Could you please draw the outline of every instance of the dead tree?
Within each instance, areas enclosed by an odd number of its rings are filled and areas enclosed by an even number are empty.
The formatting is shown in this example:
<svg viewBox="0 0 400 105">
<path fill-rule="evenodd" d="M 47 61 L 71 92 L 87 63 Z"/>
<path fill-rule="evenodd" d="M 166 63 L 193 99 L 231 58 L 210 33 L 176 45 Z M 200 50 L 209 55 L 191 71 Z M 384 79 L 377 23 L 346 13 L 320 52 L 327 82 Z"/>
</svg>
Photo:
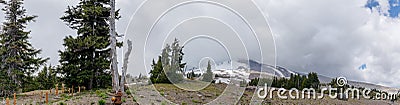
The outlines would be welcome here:
<svg viewBox="0 0 400 105">
<path fill-rule="evenodd" d="M 128 49 L 124 56 L 123 66 L 121 79 L 120 82 L 120 88 L 122 89 L 119 89 L 123 92 L 125 91 L 124 89 L 125 79 L 128 63 L 129 57 L 131 53 L 132 49 L 132 41 L 128 40 L 127 39 Z"/>
<path fill-rule="evenodd" d="M 113 89 L 114 91 L 118 91 L 119 89 L 119 83 L 118 85 L 119 76 L 117 64 L 116 44 L 116 40 L 115 25 L 115 0 L 110 0 L 110 7 L 111 5 L 110 14 L 110 36 L 111 52 L 110 50 L 111 56 L 111 65 L 112 77 Z"/>
</svg>

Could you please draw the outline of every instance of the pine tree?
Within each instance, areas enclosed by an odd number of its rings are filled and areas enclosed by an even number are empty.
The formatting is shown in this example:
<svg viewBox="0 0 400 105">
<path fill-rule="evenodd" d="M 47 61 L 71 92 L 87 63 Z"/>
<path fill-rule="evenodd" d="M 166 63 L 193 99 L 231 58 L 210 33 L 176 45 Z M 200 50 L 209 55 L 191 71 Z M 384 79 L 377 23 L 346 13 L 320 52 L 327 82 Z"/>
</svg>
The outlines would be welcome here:
<svg viewBox="0 0 400 105">
<path fill-rule="evenodd" d="M 308 74 L 308 83 L 310 86 L 310 87 L 314 88 L 318 88 L 320 83 L 320 81 L 319 81 L 317 73 L 312 72 Z"/>
<path fill-rule="evenodd" d="M 51 66 L 47 66 L 43 67 L 43 69 L 39 72 L 37 77 L 35 79 L 36 81 L 39 85 L 38 89 L 42 89 L 45 90 L 49 89 L 54 88 L 55 84 L 57 84 L 58 80 L 57 75 L 56 77 L 57 73 L 57 72 L 55 68 L 54 67 L 50 65 Z"/>
<path fill-rule="evenodd" d="M 108 22 L 110 14 L 109 0 L 81 0 L 77 6 L 68 7 L 64 16 L 60 18 L 72 29 L 77 30 L 77 36 L 75 37 L 69 36 L 65 37 L 64 41 L 65 51 L 59 51 L 61 67 L 60 69 L 65 77 L 64 76 L 64 80 L 70 85 L 79 86 L 85 86 L 89 89 L 96 88 L 104 88 L 112 85 L 112 80 L 110 68 L 110 57 L 111 59 L 110 50 L 110 43 L 109 26 Z M 117 19 L 119 18 L 117 10 Z"/>
<path fill-rule="evenodd" d="M 152 64 L 153 69 L 150 72 L 150 79 L 152 83 L 170 83 L 163 69 L 163 66 L 161 58 L 162 58 L 160 55 L 156 64 L 153 59 L 153 66 Z"/>
<path fill-rule="evenodd" d="M 29 22 L 33 22 L 37 16 L 26 15 L 26 9 L 23 8 L 23 0 L 11 0 L 9 1 L 0 1 L 7 6 L 2 10 L 5 12 L 5 18 L 6 20 L 3 24 L 2 32 L 0 36 L 0 43 L 1 67 L 1 79 L 0 88 L 8 91 L 4 95 L 9 95 L 14 92 L 18 89 L 22 89 L 22 91 L 29 91 L 24 89 L 24 87 L 29 87 L 31 82 L 33 81 L 32 76 L 38 69 L 42 65 L 46 62 L 48 58 L 42 58 L 37 56 L 42 50 L 35 49 L 28 40 L 30 32 L 25 30 L 26 27 Z"/>
<path fill-rule="evenodd" d="M 204 75 L 202 81 L 209 82 L 213 81 L 213 74 L 211 70 L 211 66 L 210 61 L 208 61 L 206 73 Z"/>
<path fill-rule="evenodd" d="M 271 84 L 271 87 L 278 87 L 278 82 L 277 84 L 278 81 L 277 76 L 276 78 L 274 75 L 273 80 Z"/>
<path fill-rule="evenodd" d="M 172 83 L 178 83 L 183 81 L 184 73 L 183 67 L 184 68 L 186 64 L 187 63 L 182 63 L 184 53 L 183 52 L 183 46 L 180 46 L 179 44 L 179 40 L 177 39 L 175 39 L 170 49 L 171 49 L 171 56 L 170 54 L 171 59 L 169 65 L 166 67 L 170 67 L 164 72 L 166 72 L 168 77 Z"/>
<path fill-rule="evenodd" d="M 166 44 L 166 45 L 162 50 L 161 56 L 158 57 L 158 61 L 156 64 L 153 59 L 153 70 L 150 71 L 151 76 L 150 79 L 153 83 L 177 83 L 182 82 L 184 77 L 183 70 L 183 69 L 186 64 L 187 63 L 182 63 L 183 57 L 183 47 L 179 45 L 179 40 L 175 39 L 172 45 Z"/>
</svg>

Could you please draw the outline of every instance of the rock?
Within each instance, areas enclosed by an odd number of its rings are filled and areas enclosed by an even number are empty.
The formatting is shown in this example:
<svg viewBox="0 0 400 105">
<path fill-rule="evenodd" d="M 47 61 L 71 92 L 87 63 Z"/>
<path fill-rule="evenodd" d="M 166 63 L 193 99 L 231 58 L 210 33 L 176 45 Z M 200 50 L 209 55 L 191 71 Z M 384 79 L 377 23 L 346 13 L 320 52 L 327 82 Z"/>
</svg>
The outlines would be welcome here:
<svg viewBox="0 0 400 105">
<path fill-rule="evenodd" d="M 53 98 L 57 100 L 60 99 L 62 99 L 58 96 L 57 96 Z"/>
<path fill-rule="evenodd" d="M 202 99 L 204 102 L 205 98 L 206 97 L 201 97 L 201 101 Z"/>
<path fill-rule="evenodd" d="M 208 94 L 203 95 L 206 97 L 212 97 L 214 95 Z"/>
</svg>

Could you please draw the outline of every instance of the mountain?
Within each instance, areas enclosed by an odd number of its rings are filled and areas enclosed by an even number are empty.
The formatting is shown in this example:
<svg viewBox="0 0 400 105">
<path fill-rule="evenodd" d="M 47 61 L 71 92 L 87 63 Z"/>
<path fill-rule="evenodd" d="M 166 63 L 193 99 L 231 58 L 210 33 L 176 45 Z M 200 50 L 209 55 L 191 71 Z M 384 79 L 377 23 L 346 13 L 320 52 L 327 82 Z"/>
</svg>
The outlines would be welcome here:
<svg viewBox="0 0 400 105">
<path fill-rule="evenodd" d="M 271 77 L 275 76 L 283 78 L 289 78 L 291 74 L 307 75 L 308 73 L 297 72 L 297 71 L 287 69 L 287 68 L 280 66 L 275 66 L 267 64 L 263 64 L 251 59 L 249 60 L 240 60 L 234 61 L 230 60 L 222 62 L 217 63 L 215 68 L 213 71 L 213 73 L 222 77 L 229 78 L 237 80 L 244 80 L 249 81 L 249 80 L 259 76 L 262 75 L 261 77 Z M 399 90 L 396 88 L 392 88 L 384 86 L 369 83 L 356 81 L 348 81 L 348 84 L 357 87 L 363 87 L 372 89 L 387 90 Z M 330 83 L 333 78 L 334 80 L 334 78 L 320 74 L 318 74 L 318 77 L 321 83 Z M 201 70 L 197 68 L 189 69 L 186 73 L 192 72 L 192 70 L 197 74 L 203 74 L 205 71 L 205 68 L 202 68 L 204 71 Z M 256 74 L 255 76 L 252 74 Z"/>
<path fill-rule="evenodd" d="M 273 65 L 263 64 L 258 62 L 254 60 L 242 60 L 234 61 L 228 60 L 230 61 L 227 61 L 217 64 L 216 67 L 217 70 L 247 70 L 261 72 L 267 73 L 278 76 L 279 77 L 290 77 L 291 74 L 297 74 L 297 73 L 287 69 L 283 67 L 278 66 L 274 67 Z"/>
</svg>

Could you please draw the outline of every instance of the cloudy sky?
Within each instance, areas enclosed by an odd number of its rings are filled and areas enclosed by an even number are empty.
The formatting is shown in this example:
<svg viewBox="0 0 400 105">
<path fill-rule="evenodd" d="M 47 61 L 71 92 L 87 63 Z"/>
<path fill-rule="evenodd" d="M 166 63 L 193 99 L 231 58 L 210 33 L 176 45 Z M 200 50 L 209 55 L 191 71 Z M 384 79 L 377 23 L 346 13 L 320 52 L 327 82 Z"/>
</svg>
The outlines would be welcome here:
<svg viewBox="0 0 400 105">
<path fill-rule="evenodd" d="M 117 32 L 126 34 L 126 38 L 134 41 L 134 49 L 130 62 L 129 73 L 136 75 L 140 73 L 147 74 L 148 63 L 159 54 L 163 44 L 171 41 L 175 36 L 183 39 L 182 43 L 192 38 L 186 34 L 201 35 L 210 35 L 212 38 L 189 41 L 186 46 L 195 46 L 186 49 L 186 55 L 190 54 L 198 56 L 185 61 L 194 63 L 202 57 L 213 57 L 217 61 L 222 61 L 228 58 L 227 52 L 233 56 L 247 57 L 251 59 L 260 59 L 261 52 L 276 55 L 277 65 L 299 72 L 314 72 L 331 77 L 344 76 L 351 80 L 355 80 L 395 87 L 400 87 L 400 44 L 400 21 L 399 14 L 400 8 L 398 0 L 289 0 L 254 0 L 255 5 L 246 5 L 247 1 L 231 1 L 236 3 L 227 3 L 228 7 L 235 10 L 251 23 L 258 21 L 249 28 L 245 22 L 241 21 L 239 16 L 220 6 L 216 6 L 201 4 L 185 5 L 166 15 L 148 36 L 138 34 L 148 26 L 138 27 L 142 25 L 149 25 L 145 22 L 150 22 L 172 5 L 187 0 L 174 0 L 172 4 L 167 1 L 155 3 L 151 0 L 144 2 L 146 0 L 117 0 L 117 8 L 121 9 L 122 18 L 117 23 Z M 28 25 L 31 32 L 31 40 L 35 48 L 43 49 L 41 56 L 50 58 L 49 64 L 58 65 L 58 50 L 62 50 L 62 39 L 68 35 L 75 35 L 75 31 L 68 28 L 60 19 L 67 6 L 77 4 L 78 0 L 25 0 L 25 7 L 30 14 L 39 16 L 36 22 Z M 208 16 L 184 21 L 182 19 L 196 16 Z M 256 39 L 260 39 L 262 51 L 258 49 L 258 43 L 254 43 Z M 368 68 L 362 71 L 357 68 L 364 63 Z M 271 46 L 273 42 L 274 37 L 276 48 L 276 54 Z M 156 36 L 156 34 L 172 34 L 167 38 L 163 36 Z M 251 33 L 251 28 L 257 31 L 258 37 Z M 270 56 L 264 54 L 265 60 L 269 63 Z M 0 14 L 0 20 L 4 21 L 4 14 Z M 269 21 L 269 27 L 261 23 Z M 267 20 L 263 18 L 252 16 L 267 16 Z M 271 30 L 273 37 L 266 32 Z M 236 36 L 229 36 L 224 34 L 236 34 Z M 121 48 L 118 57 L 122 56 Z M 179 26 L 173 25 L 182 22 Z M 223 20 L 218 22 L 212 20 Z"/>
</svg>

